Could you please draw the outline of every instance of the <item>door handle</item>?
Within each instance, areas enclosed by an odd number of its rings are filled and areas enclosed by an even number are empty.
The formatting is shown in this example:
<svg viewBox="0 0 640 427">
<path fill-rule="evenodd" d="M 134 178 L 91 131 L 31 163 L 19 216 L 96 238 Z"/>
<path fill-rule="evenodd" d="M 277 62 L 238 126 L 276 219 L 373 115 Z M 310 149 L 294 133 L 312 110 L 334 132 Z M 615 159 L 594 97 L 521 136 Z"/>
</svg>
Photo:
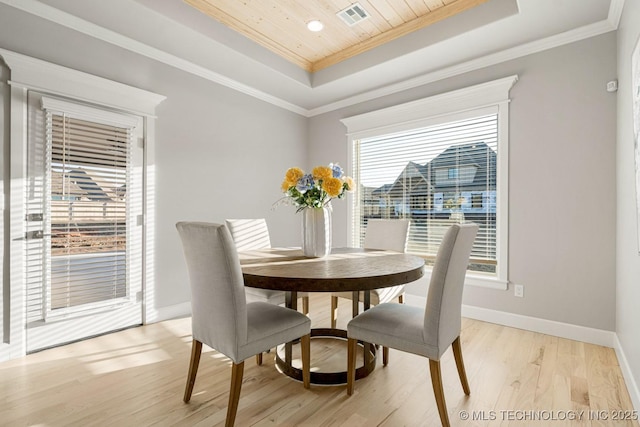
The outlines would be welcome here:
<svg viewBox="0 0 640 427">
<path fill-rule="evenodd" d="M 30 231 L 25 233 L 25 239 L 28 240 L 42 239 L 44 237 L 44 233 L 43 230 L 33 230 L 35 231 Z"/>
<path fill-rule="evenodd" d="M 41 213 L 32 213 L 26 215 L 26 221 L 43 221 L 43 214 Z"/>
</svg>

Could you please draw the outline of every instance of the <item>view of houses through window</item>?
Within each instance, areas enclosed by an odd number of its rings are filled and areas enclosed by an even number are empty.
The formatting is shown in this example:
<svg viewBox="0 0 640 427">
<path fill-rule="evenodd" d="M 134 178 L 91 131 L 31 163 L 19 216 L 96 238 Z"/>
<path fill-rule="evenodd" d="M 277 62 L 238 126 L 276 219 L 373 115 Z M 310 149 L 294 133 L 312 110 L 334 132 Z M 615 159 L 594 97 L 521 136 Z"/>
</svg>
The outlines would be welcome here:
<svg viewBox="0 0 640 427">
<path fill-rule="evenodd" d="M 498 136 L 498 114 L 490 114 L 463 120 L 453 121 L 418 129 L 356 140 L 353 145 L 354 175 L 360 185 L 358 198 L 354 203 L 354 237 L 362 243 L 368 218 L 406 218 L 411 220 L 411 228 L 407 251 L 424 256 L 430 263 L 434 259 L 445 231 L 451 224 L 469 221 L 479 224 L 480 228 L 472 253 L 472 263 L 469 270 L 496 275 L 496 192 Z"/>
</svg>

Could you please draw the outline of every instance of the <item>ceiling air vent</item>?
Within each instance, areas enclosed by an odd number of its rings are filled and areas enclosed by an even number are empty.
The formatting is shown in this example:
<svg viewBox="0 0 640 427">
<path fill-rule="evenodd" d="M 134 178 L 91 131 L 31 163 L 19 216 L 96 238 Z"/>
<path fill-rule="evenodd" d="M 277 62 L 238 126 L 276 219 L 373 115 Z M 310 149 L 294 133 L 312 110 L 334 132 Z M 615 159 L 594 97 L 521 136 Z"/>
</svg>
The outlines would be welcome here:
<svg viewBox="0 0 640 427">
<path fill-rule="evenodd" d="M 370 16 L 359 3 L 355 3 L 336 14 L 346 23 L 350 26 L 352 26 L 363 20 L 367 19 Z"/>
</svg>

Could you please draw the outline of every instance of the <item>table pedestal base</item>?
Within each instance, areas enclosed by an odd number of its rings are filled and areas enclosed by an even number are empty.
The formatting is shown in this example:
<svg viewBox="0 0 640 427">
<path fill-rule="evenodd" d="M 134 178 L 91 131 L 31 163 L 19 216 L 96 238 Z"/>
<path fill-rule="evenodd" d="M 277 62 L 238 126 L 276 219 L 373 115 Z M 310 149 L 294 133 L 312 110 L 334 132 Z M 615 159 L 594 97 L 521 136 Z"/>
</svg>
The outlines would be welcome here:
<svg viewBox="0 0 640 427">
<path fill-rule="evenodd" d="M 339 372 L 310 372 L 310 379 L 312 384 L 321 385 L 339 385 L 347 383 L 347 371 L 341 371 Z M 363 365 L 357 368 L 355 375 L 356 380 L 366 377 L 374 370 L 376 362 L 376 351 L 373 345 L 366 343 L 358 343 L 364 347 L 364 361 Z M 285 359 L 281 358 L 279 352 L 276 350 L 275 359 L 276 366 L 286 375 L 297 380 L 302 381 L 302 370 L 291 365 L 291 352 L 290 348 L 285 350 Z M 347 331 L 339 329 L 325 328 L 317 328 L 311 330 L 311 338 L 318 337 L 327 337 L 332 338 L 347 339 Z M 286 346 L 291 346 L 290 342 Z"/>
</svg>

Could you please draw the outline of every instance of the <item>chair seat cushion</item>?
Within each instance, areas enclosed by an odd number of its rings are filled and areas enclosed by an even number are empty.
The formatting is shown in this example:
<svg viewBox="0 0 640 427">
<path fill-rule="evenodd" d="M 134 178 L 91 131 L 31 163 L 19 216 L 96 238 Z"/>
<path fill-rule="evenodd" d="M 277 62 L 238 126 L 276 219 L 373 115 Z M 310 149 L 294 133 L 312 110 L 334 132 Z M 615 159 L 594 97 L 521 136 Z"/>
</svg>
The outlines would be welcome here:
<svg viewBox="0 0 640 427">
<path fill-rule="evenodd" d="M 296 311 L 272 304 L 261 302 L 247 303 L 247 311 L 248 323 L 246 344 L 239 346 L 236 363 L 243 360 L 270 349 L 282 343 L 292 341 L 302 336 L 310 333 L 311 320 L 308 317 Z"/>
<path fill-rule="evenodd" d="M 434 360 L 439 360 L 440 355 L 437 348 L 426 343 L 424 337 L 424 309 L 403 304 L 380 304 L 360 314 L 350 321 L 347 326 L 348 337 L 424 356 Z"/>
</svg>

